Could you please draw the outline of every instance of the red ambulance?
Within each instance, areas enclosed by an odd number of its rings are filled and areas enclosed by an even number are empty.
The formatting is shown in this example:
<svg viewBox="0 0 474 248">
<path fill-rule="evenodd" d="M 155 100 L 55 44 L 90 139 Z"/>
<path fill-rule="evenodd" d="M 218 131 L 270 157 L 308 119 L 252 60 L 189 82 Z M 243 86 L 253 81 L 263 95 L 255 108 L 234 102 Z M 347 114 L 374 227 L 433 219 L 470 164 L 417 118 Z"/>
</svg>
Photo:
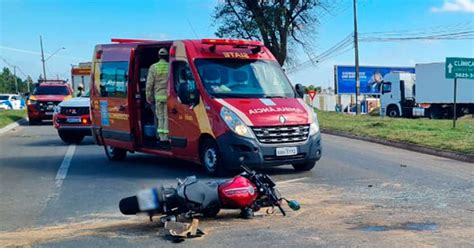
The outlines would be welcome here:
<svg viewBox="0 0 474 248">
<path fill-rule="evenodd" d="M 91 86 L 91 104 L 92 134 L 97 144 L 104 146 L 107 157 L 111 160 L 125 159 L 127 152 L 140 152 L 187 160 L 202 164 L 209 174 L 220 175 L 239 168 L 241 157 L 250 167 L 264 167 L 291 164 L 297 171 L 306 171 L 312 169 L 321 156 L 321 140 L 317 115 L 302 99 L 302 85 L 293 87 L 274 57 L 262 43 L 257 41 L 218 39 L 155 41 L 120 39 L 112 39 L 112 44 L 96 45 L 94 53 Z M 163 47 L 169 49 L 168 115 L 170 146 L 164 147 L 157 144 L 153 113 L 146 101 L 145 88 L 149 66 L 158 61 L 158 50 Z"/>
</svg>

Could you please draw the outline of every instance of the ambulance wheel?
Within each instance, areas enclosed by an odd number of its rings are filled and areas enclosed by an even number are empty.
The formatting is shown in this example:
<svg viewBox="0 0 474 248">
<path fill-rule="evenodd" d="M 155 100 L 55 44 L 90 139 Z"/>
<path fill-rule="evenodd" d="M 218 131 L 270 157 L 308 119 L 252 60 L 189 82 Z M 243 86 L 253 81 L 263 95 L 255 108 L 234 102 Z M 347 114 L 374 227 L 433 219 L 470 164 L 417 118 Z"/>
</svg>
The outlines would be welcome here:
<svg viewBox="0 0 474 248">
<path fill-rule="evenodd" d="M 315 167 L 316 161 L 313 160 L 308 162 L 296 164 L 292 164 L 293 168 L 297 171 L 309 171 Z"/>
<path fill-rule="evenodd" d="M 112 161 L 120 161 L 125 160 L 125 159 L 127 155 L 127 150 L 106 145 L 104 148 L 107 158 Z"/>
<path fill-rule="evenodd" d="M 224 176 L 224 171 L 221 158 L 221 155 L 217 145 L 215 141 L 211 139 L 207 139 L 202 142 L 200 153 L 201 161 L 201 162 L 209 175 L 216 176 Z"/>
</svg>

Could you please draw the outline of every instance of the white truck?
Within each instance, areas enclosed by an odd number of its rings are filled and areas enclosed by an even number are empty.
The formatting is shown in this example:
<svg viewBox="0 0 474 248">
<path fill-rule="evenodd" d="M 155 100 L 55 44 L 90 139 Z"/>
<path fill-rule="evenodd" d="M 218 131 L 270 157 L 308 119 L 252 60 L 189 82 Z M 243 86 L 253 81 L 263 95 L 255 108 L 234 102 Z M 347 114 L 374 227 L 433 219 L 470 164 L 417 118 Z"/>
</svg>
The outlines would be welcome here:
<svg viewBox="0 0 474 248">
<path fill-rule="evenodd" d="M 454 83 L 453 79 L 445 79 L 445 63 L 431 63 L 429 64 L 417 64 L 415 69 L 416 75 L 411 73 L 403 72 L 392 72 L 385 75 L 381 89 L 380 99 L 381 105 L 381 115 L 393 117 L 408 117 L 425 116 L 435 119 L 448 118 L 452 118 L 453 114 L 454 94 Z M 474 80 L 458 79 L 457 86 L 456 112 L 458 117 L 468 114 L 474 114 Z"/>
</svg>

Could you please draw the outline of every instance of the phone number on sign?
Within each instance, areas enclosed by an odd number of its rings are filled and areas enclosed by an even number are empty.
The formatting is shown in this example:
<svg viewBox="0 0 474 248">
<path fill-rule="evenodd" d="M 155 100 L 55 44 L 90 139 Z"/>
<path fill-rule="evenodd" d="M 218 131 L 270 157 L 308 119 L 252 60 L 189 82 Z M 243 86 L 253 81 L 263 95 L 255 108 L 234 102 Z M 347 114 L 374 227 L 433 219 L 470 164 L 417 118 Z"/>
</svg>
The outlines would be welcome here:
<svg viewBox="0 0 474 248">
<path fill-rule="evenodd" d="M 458 78 L 474 78 L 474 73 L 455 73 L 455 77 Z"/>
</svg>

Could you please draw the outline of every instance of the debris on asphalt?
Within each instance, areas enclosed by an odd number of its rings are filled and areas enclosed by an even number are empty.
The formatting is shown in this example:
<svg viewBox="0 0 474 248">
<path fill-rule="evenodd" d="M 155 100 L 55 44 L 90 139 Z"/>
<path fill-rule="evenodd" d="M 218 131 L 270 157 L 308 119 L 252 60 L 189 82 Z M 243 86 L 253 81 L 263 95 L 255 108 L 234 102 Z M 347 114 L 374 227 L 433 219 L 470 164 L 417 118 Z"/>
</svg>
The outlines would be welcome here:
<svg viewBox="0 0 474 248">
<path fill-rule="evenodd" d="M 166 221 L 164 227 L 169 233 L 169 234 L 172 238 L 173 243 L 174 242 L 180 242 L 184 241 L 185 238 L 194 238 L 203 236 L 205 233 L 199 229 L 198 228 L 199 220 L 194 218 L 190 221 L 192 222 L 170 221 Z"/>
</svg>

